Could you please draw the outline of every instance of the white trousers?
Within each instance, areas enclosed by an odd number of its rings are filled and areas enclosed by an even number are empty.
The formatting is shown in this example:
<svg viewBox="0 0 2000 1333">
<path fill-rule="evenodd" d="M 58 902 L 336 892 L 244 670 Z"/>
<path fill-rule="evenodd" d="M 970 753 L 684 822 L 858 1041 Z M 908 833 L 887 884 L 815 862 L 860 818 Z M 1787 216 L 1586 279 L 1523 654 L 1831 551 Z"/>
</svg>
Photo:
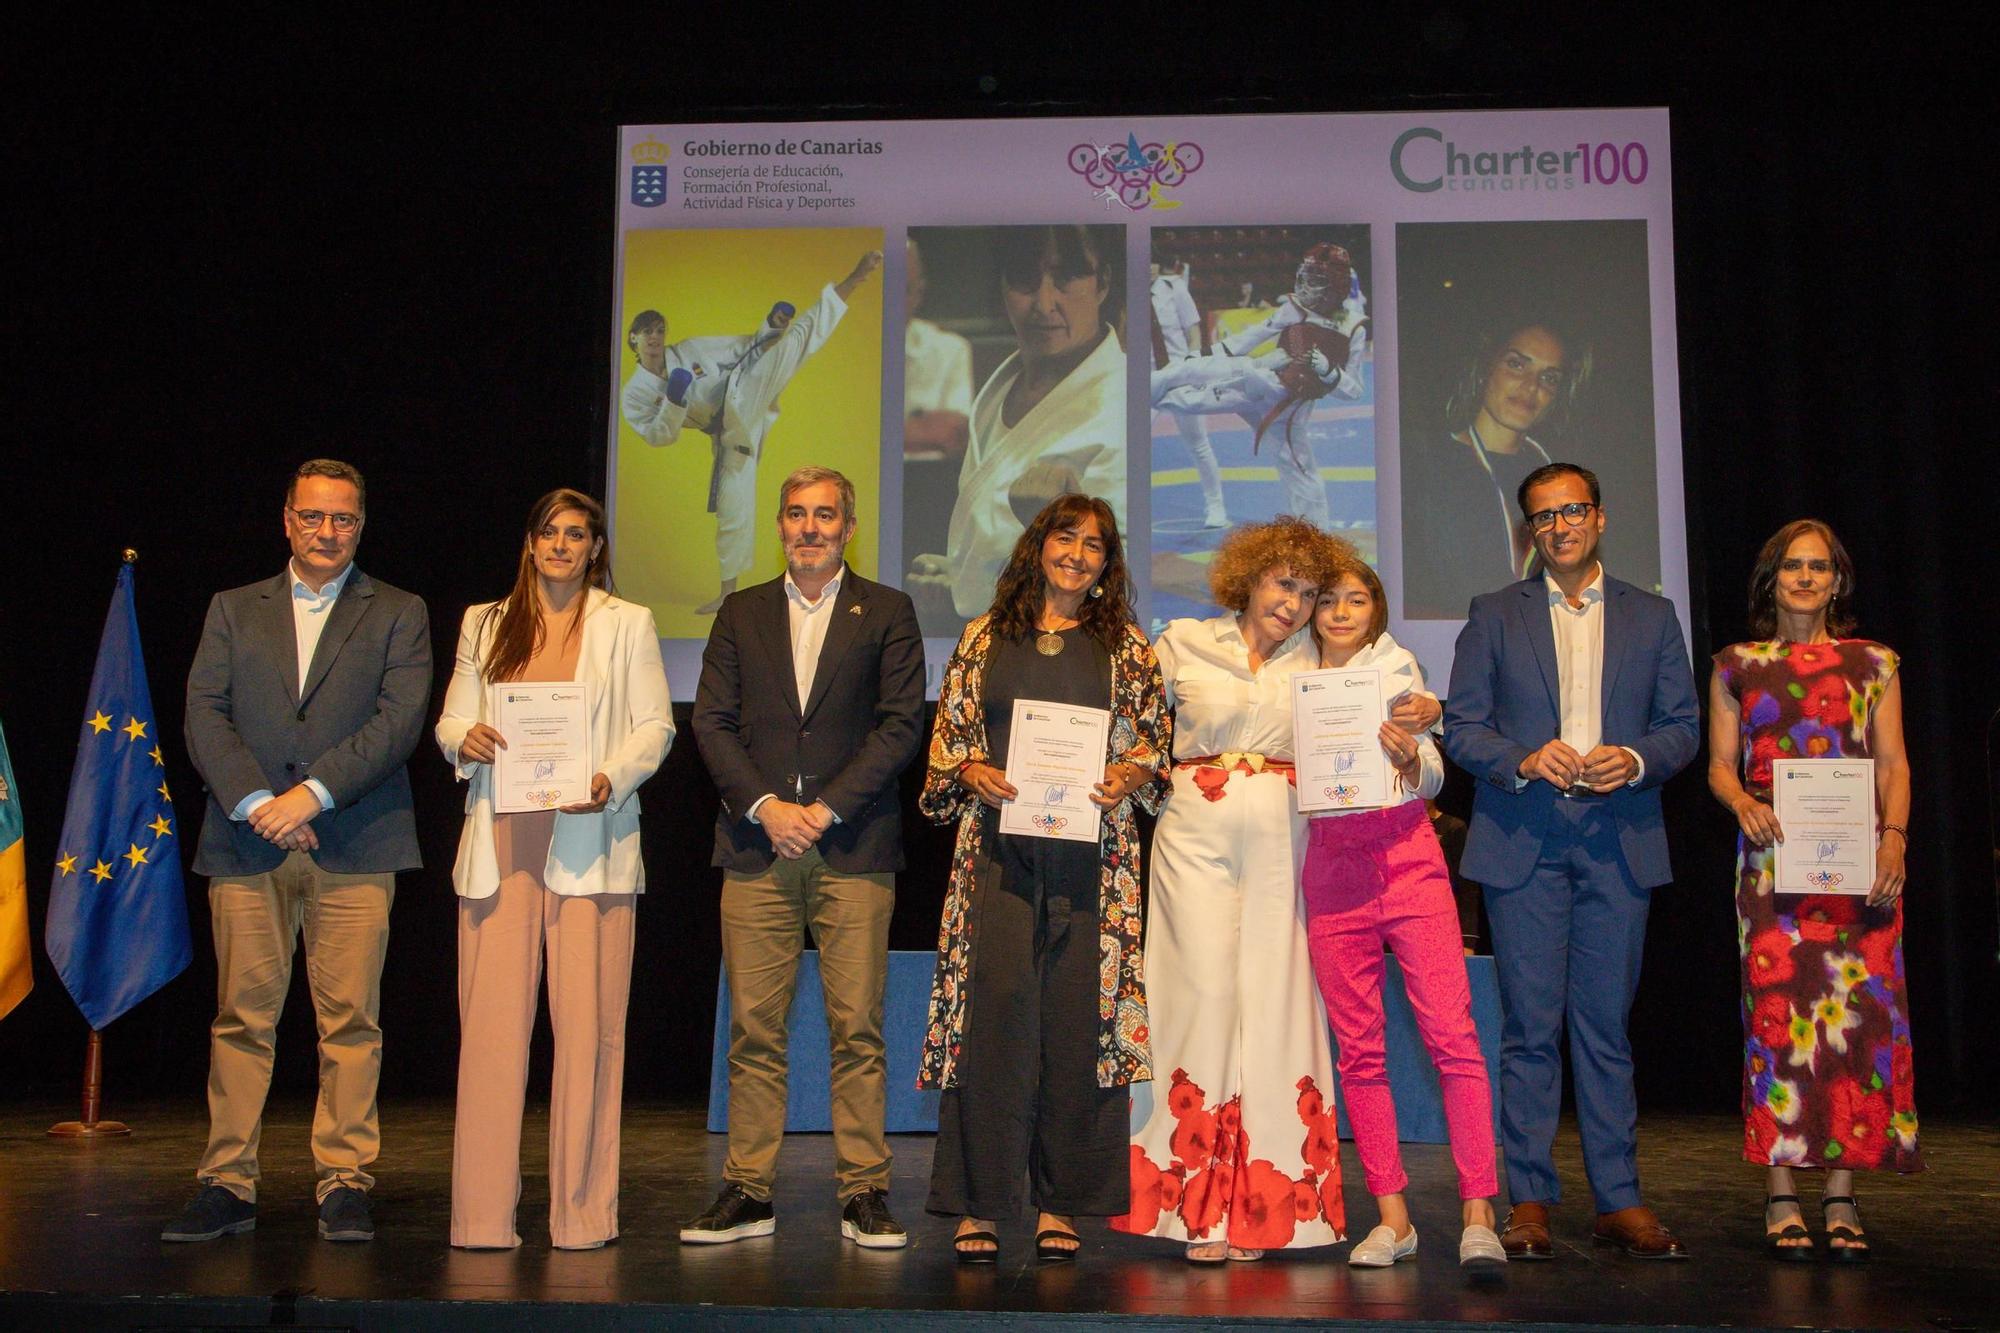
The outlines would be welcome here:
<svg viewBox="0 0 2000 1333">
<path fill-rule="evenodd" d="M 1179 1240 L 1225 1240 L 1248 1249 L 1329 1245 L 1342 1239 L 1333 1068 L 1326 1014 L 1313 973 L 1295 867 L 1303 856 L 1307 821 L 1295 812 L 1294 789 L 1283 773 L 1231 771 L 1214 801 L 1197 785 L 1194 768 L 1176 768 L 1172 797 L 1155 830 L 1146 933 L 1146 967 L 1154 1083 L 1134 1087 L 1133 1144 L 1155 1169 L 1184 1174 L 1148 1234 Z M 1334 1200 L 1331 1223 L 1323 1207 L 1300 1220 L 1306 1198 Z M 1281 1218 L 1272 1209 L 1281 1193 L 1296 1212 Z M 1199 1177 L 1221 1185 L 1221 1209 Z"/>
</svg>

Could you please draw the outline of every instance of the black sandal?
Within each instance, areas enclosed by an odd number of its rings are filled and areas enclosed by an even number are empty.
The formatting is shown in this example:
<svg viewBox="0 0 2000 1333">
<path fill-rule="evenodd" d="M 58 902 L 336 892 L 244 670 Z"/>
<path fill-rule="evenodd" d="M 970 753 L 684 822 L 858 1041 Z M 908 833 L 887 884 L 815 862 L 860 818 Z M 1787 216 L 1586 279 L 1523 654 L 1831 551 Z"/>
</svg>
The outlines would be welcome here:
<svg viewBox="0 0 2000 1333">
<path fill-rule="evenodd" d="M 952 1242 L 957 1262 L 964 1265 L 987 1264 L 997 1264 L 999 1237 L 995 1231 L 976 1229 L 956 1234 Z M 967 1242 L 986 1242 L 991 1248 L 966 1249 Z"/>
<path fill-rule="evenodd" d="M 1080 1249 L 1080 1235 L 1072 1229 L 1048 1228 L 1037 1233 L 1036 1240 L 1036 1254 L 1039 1261 L 1074 1261 Z M 1075 1241 L 1075 1245 L 1068 1246 L 1052 1244 L 1054 1240 Z"/>
<path fill-rule="evenodd" d="M 1785 1203 L 1800 1204 L 1800 1197 L 1794 1194 L 1767 1196 L 1765 1246 L 1770 1257 L 1785 1262 L 1809 1262 L 1814 1258 L 1816 1249 L 1809 1232 L 1802 1222 L 1790 1222 L 1775 1232 L 1769 1230 L 1768 1210 L 1771 1205 Z M 1800 1239 L 1806 1242 L 1802 1245 L 1781 1243 Z"/>
<path fill-rule="evenodd" d="M 1829 1260 L 1841 1263 L 1859 1263 L 1869 1260 L 1871 1250 L 1865 1231 L 1858 1229 L 1859 1217 L 1858 1203 L 1854 1197 L 1850 1196 L 1824 1196 L 1821 1200 L 1823 1222 L 1827 1208 L 1834 1205 L 1845 1204 L 1855 1209 L 1857 1227 L 1851 1227 L 1844 1223 L 1826 1223 Z M 1839 1246 L 1831 1243 L 1837 1239 L 1847 1242 Z"/>
</svg>

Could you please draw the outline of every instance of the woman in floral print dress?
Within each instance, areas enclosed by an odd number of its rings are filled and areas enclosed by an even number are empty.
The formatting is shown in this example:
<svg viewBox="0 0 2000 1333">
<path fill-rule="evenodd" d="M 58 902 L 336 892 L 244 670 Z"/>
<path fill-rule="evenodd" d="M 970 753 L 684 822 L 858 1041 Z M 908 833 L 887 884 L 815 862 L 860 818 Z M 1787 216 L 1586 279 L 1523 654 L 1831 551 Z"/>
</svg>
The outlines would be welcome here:
<svg viewBox="0 0 2000 1333">
<path fill-rule="evenodd" d="M 1716 653 L 1710 693 L 1710 788 L 1740 824 L 1736 901 L 1743 972 L 1745 1157 L 1770 1168 L 1765 1219 L 1768 1248 L 1777 1259 L 1809 1260 L 1815 1247 L 1802 1222 L 1793 1169 L 1826 1169 L 1822 1206 L 1830 1258 L 1851 1263 L 1869 1255 L 1851 1192 L 1853 1169 L 1921 1170 L 1901 937 L 1910 790 L 1896 654 L 1880 643 L 1851 638 L 1854 567 L 1829 526 L 1808 518 L 1785 525 L 1763 546 L 1750 582 L 1750 622 L 1757 639 Z M 1773 890 L 1773 845 L 1784 837 L 1771 804 L 1773 763 L 1789 757 L 1873 759 L 1879 824 L 1875 876 L 1866 896 L 1777 894 Z"/>
</svg>

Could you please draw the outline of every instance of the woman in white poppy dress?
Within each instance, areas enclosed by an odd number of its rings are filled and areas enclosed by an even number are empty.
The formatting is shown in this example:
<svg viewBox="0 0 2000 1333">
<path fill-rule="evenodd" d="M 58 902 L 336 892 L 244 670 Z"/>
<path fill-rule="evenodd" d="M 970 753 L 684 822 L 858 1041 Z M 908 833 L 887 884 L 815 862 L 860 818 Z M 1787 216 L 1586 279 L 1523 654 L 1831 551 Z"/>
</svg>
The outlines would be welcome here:
<svg viewBox="0 0 2000 1333">
<path fill-rule="evenodd" d="M 1307 827 L 1294 799 L 1290 675 L 1318 664 L 1308 626 L 1318 588 L 1336 572 L 1338 545 L 1310 523 L 1283 517 L 1237 529 L 1225 539 L 1211 568 L 1212 592 L 1228 613 L 1212 619 L 1172 621 L 1155 645 L 1170 705 L 1175 708 L 1173 793 L 1155 831 L 1146 936 L 1154 1081 L 1132 1089 L 1132 1213 L 1111 1222 L 1116 1229 L 1181 1241 L 1194 1263 L 1257 1258 L 1267 1249 L 1333 1245 L 1344 1236 L 1327 1016 L 1314 981 L 1295 872 Z"/>
</svg>

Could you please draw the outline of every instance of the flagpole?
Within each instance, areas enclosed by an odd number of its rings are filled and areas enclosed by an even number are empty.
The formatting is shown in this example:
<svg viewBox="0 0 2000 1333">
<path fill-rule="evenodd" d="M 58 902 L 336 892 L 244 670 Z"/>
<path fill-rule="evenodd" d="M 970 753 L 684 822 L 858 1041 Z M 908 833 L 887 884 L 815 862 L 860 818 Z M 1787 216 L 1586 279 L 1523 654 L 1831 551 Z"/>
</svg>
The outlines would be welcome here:
<svg viewBox="0 0 2000 1333">
<path fill-rule="evenodd" d="M 80 1120 L 63 1122 L 53 1125 L 46 1133 L 53 1137 L 91 1139 L 127 1136 L 132 1132 L 124 1122 L 101 1119 L 103 1080 L 102 1036 L 94 1027 L 87 1038 L 82 1094 L 82 1116 Z M 122 553 L 122 563 L 126 566 L 135 566 L 139 555 L 135 549 L 125 548 Z"/>
<path fill-rule="evenodd" d="M 126 1136 L 132 1132 L 124 1122 L 100 1119 L 102 1096 L 102 1042 L 100 1033 L 93 1029 L 88 1037 L 84 1074 L 81 1120 L 58 1123 L 47 1131 L 49 1136 L 68 1138 L 100 1138 Z"/>
</svg>

